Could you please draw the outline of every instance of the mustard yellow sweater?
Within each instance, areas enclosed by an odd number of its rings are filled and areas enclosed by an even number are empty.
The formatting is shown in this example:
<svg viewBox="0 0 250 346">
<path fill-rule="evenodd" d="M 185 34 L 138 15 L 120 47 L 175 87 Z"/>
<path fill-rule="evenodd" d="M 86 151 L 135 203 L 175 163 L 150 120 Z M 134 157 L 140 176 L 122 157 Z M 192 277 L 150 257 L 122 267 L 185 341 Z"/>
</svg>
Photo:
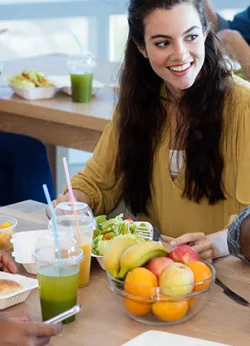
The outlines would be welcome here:
<svg viewBox="0 0 250 346">
<path fill-rule="evenodd" d="M 169 171 L 169 132 L 164 133 L 164 138 L 155 156 L 153 168 L 153 176 L 151 186 L 151 199 L 148 206 L 149 218 L 141 215 L 141 219 L 148 220 L 164 234 L 173 237 L 177 237 L 188 232 L 202 232 L 209 234 L 222 230 L 228 224 L 230 216 L 239 212 L 246 206 L 250 204 L 250 84 L 235 76 L 232 93 L 225 103 L 223 114 L 225 118 L 225 132 L 223 136 L 223 144 L 224 166 L 223 181 L 228 198 L 211 207 L 205 199 L 199 204 L 181 197 L 184 184 L 185 163 L 179 176 L 173 181 Z M 117 152 L 118 135 L 113 119 L 106 127 L 92 157 L 88 161 L 85 169 L 72 177 L 72 185 L 74 189 L 78 189 L 86 193 L 91 201 L 91 206 L 96 215 L 110 212 L 118 204 L 119 185 L 115 180 L 114 171 Z"/>
</svg>

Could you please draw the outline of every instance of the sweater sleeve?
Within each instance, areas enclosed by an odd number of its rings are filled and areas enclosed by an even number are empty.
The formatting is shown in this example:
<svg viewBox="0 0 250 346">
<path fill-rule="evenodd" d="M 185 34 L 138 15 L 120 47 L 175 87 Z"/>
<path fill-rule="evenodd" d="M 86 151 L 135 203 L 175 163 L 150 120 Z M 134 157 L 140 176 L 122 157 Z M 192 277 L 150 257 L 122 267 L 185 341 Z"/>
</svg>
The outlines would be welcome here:
<svg viewBox="0 0 250 346">
<path fill-rule="evenodd" d="M 114 113 L 113 120 L 108 124 L 107 124 L 101 137 L 96 147 L 92 157 L 88 160 L 85 168 L 77 173 L 71 180 L 73 189 L 77 189 L 87 194 L 91 202 L 90 206 L 94 212 L 95 215 L 108 213 L 116 206 L 119 201 L 120 185 L 115 178 L 115 166 L 118 148 L 118 132 L 115 120 L 117 117 L 117 112 Z"/>
<path fill-rule="evenodd" d="M 250 205 L 250 100 L 241 105 L 238 105 L 238 109 L 241 114 L 239 114 L 239 120 L 237 128 L 237 139 L 236 144 L 237 166 L 236 189 L 236 197 L 238 201 L 245 206 Z M 250 96 L 250 93 L 247 94 Z"/>
</svg>

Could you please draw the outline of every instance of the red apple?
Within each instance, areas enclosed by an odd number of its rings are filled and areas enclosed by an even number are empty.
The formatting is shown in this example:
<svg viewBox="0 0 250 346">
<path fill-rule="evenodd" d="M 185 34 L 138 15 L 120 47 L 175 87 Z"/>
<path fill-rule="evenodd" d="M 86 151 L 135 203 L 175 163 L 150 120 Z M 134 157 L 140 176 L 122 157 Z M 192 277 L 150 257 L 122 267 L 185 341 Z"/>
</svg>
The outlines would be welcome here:
<svg viewBox="0 0 250 346">
<path fill-rule="evenodd" d="M 192 261 L 199 261 L 200 259 L 200 257 L 197 251 L 190 246 L 188 245 L 182 245 L 175 247 L 169 254 L 169 256 L 172 260 L 176 262 L 180 262 L 184 264 L 186 264 Z"/>
<path fill-rule="evenodd" d="M 194 285 L 194 275 L 191 269 L 185 265 L 181 263 L 173 263 L 172 265 L 164 269 L 161 274 L 159 280 L 159 285 L 163 294 L 169 296 L 184 296 L 192 292 Z"/>
<path fill-rule="evenodd" d="M 170 266 L 174 263 L 172 259 L 165 257 L 160 257 L 152 259 L 148 264 L 147 267 L 148 271 L 149 270 L 157 276 L 158 279 L 162 271 L 166 268 Z"/>
</svg>

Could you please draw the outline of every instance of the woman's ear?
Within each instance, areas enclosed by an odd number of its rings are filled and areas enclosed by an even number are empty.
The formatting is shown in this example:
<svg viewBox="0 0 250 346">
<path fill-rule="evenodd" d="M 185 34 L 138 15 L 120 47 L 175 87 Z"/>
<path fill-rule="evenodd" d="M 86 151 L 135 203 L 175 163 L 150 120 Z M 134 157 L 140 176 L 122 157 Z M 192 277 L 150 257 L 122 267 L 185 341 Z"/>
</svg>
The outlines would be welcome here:
<svg viewBox="0 0 250 346">
<path fill-rule="evenodd" d="M 144 57 L 145 58 L 147 59 L 148 58 L 147 53 L 144 45 L 143 47 L 141 46 L 140 46 L 136 43 L 135 43 L 139 51 Z"/>
</svg>

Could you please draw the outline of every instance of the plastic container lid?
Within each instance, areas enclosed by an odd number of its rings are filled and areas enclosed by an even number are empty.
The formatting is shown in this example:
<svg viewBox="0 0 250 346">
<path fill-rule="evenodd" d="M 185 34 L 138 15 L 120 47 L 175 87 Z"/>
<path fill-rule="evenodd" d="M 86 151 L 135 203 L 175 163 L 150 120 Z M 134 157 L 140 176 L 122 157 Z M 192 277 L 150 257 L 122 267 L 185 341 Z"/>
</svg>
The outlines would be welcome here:
<svg viewBox="0 0 250 346">
<path fill-rule="evenodd" d="M 61 258 L 59 258 L 55 240 L 53 234 L 49 231 L 42 235 L 38 238 L 35 246 L 35 250 L 33 254 L 33 258 L 43 266 L 52 264 L 58 266 L 76 265 L 80 263 L 83 259 L 83 252 L 78 245 L 77 240 L 73 237 L 71 233 L 58 233 L 58 239 L 60 246 Z"/>
</svg>

